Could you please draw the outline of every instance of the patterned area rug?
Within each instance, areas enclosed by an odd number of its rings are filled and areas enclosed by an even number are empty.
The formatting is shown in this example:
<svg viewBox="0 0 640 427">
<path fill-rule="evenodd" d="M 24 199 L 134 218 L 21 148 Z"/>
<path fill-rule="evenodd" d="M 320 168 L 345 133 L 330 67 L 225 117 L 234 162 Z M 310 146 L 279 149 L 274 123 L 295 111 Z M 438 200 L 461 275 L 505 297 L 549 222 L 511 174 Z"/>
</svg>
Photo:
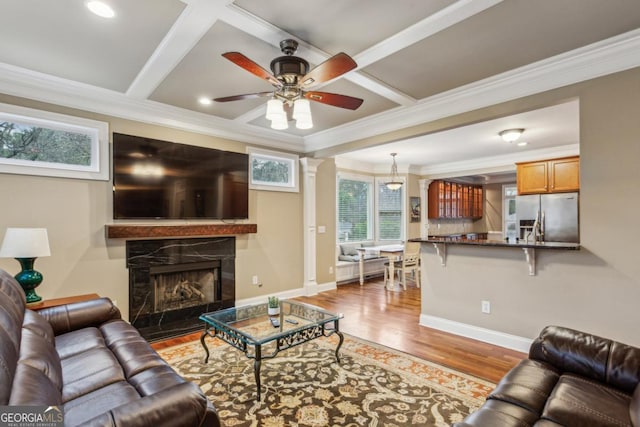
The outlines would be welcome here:
<svg viewBox="0 0 640 427">
<path fill-rule="evenodd" d="M 282 352 L 272 359 L 263 361 L 261 370 L 262 392 L 261 401 L 255 401 L 256 384 L 254 379 L 253 362 L 241 352 L 218 339 L 206 338 L 211 353 L 208 364 L 203 363 L 205 353 L 199 341 L 191 342 L 159 351 L 162 357 L 187 379 L 198 384 L 214 404 L 225 426 L 281 427 L 364 426 L 447 426 L 462 419 L 481 405 L 485 397 L 496 385 L 385 347 L 346 335 L 340 351 L 341 363 L 335 361 L 337 337 L 319 338 Z"/>
</svg>

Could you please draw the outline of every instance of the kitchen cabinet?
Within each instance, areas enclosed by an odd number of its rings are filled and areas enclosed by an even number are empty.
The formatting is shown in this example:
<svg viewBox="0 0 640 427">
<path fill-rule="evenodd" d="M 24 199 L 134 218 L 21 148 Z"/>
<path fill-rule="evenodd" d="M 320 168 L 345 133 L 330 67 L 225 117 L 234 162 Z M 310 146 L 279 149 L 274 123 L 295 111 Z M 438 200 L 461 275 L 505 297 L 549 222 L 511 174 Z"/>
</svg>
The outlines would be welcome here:
<svg viewBox="0 0 640 427">
<path fill-rule="evenodd" d="M 552 159 L 530 162 L 516 163 L 517 171 L 517 190 L 519 195 L 526 194 L 558 193 L 561 192 L 573 192 L 579 190 L 579 156 L 573 156 L 564 158 Z"/>
<path fill-rule="evenodd" d="M 483 186 L 477 185 L 465 184 L 442 180 L 436 180 L 430 184 L 428 192 L 428 218 L 432 219 L 451 218 L 481 218 L 483 214 Z"/>
</svg>

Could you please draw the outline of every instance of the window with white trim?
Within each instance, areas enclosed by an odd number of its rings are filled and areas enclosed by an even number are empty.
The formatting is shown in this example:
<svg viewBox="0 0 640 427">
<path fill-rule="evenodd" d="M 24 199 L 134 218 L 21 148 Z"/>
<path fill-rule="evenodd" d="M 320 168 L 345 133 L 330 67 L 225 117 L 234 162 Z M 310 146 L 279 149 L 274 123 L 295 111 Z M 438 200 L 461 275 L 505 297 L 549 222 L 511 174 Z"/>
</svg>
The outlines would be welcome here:
<svg viewBox="0 0 640 427">
<path fill-rule="evenodd" d="M 337 181 L 337 239 L 339 243 L 351 241 L 364 241 L 373 239 L 373 191 L 374 181 L 371 177 L 339 173 Z"/>
<path fill-rule="evenodd" d="M 343 173 L 338 173 L 337 182 L 337 243 L 368 241 L 399 241 L 404 240 L 405 232 L 405 207 L 404 186 L 397 190 L 390 190 L 386 187 L 384 179 L 375 179 L 371 176 Z"/>
<path fill-rule="evenodd" d="M 285 192 L 299 192 L 298 173 L 299 169 L 298 165 L 299 159 L 297 155 L 289 154 L 273 151 L 259 149 L 251 147 L 247 149 L 249 156 L 249 171 L 250 177 L 249 188 L 257 190 L 282 191 Z"/>
<path fill-rule="evenodd" d="M 379 241 L 394 240 L 392 241 L 404 240 L 404 184 L 400 189 L 394 190 L 389 190 L 385 184 L 386 180 L 377 179 L 377 207 L 376 211 L 377 217 L 377 240 Z"/>
<path fill-rule="evenodd" d="M 83 118 L 7 104 L 0 104 L 0 173 L 9 173 L 86 179 L 109 180 L 109 146 L 108 123 Z"/>
</svg>

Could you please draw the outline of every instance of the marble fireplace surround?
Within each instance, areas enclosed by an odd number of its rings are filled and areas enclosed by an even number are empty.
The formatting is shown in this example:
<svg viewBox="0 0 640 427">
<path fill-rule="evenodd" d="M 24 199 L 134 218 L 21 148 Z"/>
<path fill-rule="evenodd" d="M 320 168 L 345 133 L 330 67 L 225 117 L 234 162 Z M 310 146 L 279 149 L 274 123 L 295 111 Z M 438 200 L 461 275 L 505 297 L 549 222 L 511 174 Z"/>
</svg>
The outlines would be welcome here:
<svg viewBox="0 0 640 427">
<path fill-rule="evenodd" d="M 152 341 L 196 331 L 202 328 L 202 323 L 197 318 L 203 313 L 235 306 L 235 236 L 220 237 L 138 240 L 126 240 L 126 256 L 129 273 L 129 320 L 147 340 Z"/>
</svg>

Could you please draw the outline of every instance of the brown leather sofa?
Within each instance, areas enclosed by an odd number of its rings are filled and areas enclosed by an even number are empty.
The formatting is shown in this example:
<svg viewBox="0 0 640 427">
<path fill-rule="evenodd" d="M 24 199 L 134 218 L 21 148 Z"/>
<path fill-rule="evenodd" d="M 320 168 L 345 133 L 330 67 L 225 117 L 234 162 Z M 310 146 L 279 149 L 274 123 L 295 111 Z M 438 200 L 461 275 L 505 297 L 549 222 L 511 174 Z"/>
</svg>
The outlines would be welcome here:
<svg viewBox="0 0 640 427">
<path fill-rule="evenodd" d="M 106 298 L 43 309 L 37 312 L 27 309 L 23 290 L 7 272 L 0 270 L 0 405 L 31 405 L 56 406 L 63 411 L 65 426 L 220 426 L 219 419 L 212 405 L 197 385 L 186 381 L 164 362 L 132 326 L 122 320 L 118 309 Z"/>
<path fill-rule="evenodd" d="M 484 426 L 490 427 L 531 426 L 541 427 L 562 426 L 591 427 L 624 426 L 640 427 L 640 349 L 586 333 L 562 327 L 547 326 L 530 347 L 529 358 L 522 361 L 505 375 L 480 409 L 470 415 L 455 427 Z"/>
</svg>

